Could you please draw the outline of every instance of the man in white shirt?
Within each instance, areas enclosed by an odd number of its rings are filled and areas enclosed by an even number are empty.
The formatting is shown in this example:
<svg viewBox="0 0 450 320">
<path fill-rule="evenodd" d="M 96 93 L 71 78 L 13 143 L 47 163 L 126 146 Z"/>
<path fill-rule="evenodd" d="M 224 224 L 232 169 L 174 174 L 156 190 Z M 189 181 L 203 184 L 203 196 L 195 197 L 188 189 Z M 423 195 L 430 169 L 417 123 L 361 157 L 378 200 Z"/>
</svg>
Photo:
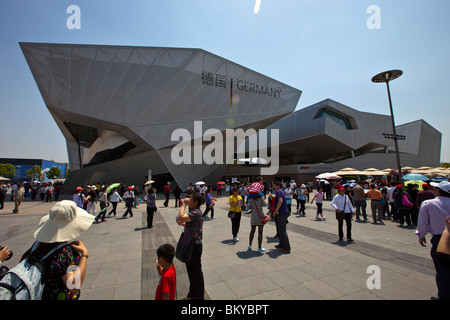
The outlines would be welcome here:
<svg viewBox="0 0 450 320">
<path fill-rule="evenodd" d="M 398 219 L 397 216 L 397 210 L 394 204 L 394 198 L 393 194 L 396 188 L 396 185 L 393 181 L 392 183 L 391 181 L 390 186 L 388 189 L 388 195 L 390 207 L 391 208 L 390 213 L 388 210 L 388 218 L 390 218 L 392 217 L 394 221 Z"/>
<path fill-rule="evenodd" d="M 351 223 L 352 217 L 355 212 L 350 199 L 345 193 L 345 188 L 341 186 L 338 190 L 338 194 L 333 198 L 331 202 L 331 206 L 336 210 L 336 217 L 338 221 L 339 241 L 343 241 L 343 224 L 344 220 L 346 221 L 347 235 L 347 242 L 353 242 L 351 234 Z"/>
<path fill-rule="evenodd" d="M 130 186 L 129 186 L 123 197 L 124 200 L 127 208 L 125 212 L 122 217 L 122 218 L 126 218 L 128 214 L 129 213 L 130 213 L 130 217 L 134 217 L 133 216 L 132 208 L 135 196 L 133 191 L 131 190 L 134 189 Z"/>
<path fill-rule="evenodd" d="M 438 300 L 450 300 L 450 269 L 437 259 L 436 251 L 443 232 L 446 226 L 446 218 L 450 217 L 450 182 L 446 181 L 438 183 L 433 182 L 429 183 L 434 187 L 435 198 L 423 201 L 420 208 L 416 233 L 418 236 L 420 245 L 425 247 L 427 243 L 425 237 L 428 233 L 432 235 L 432 237 L 430 241 L 432 246 L 430 252 L 436 271 L 435 279 L 438 290 Z"/>
</svg>

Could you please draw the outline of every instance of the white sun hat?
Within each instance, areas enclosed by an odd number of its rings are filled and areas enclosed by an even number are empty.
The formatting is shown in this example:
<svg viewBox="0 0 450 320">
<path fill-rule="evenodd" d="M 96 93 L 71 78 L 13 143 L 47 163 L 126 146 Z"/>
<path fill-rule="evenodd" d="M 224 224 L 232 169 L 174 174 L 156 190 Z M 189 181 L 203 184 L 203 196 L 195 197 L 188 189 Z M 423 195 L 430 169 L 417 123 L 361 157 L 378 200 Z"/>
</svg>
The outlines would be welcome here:
<svg viewBox="0 0 450 320">
<path fill-rule="evenodd" d="M 39 225 L 39 229 L 33 234 L 37 241 L 47 243 L 63 242 L 72 240 L 79 236 L 91 226 L 95 217 L 89 214 L 83 209 L 78 207 L 75 202 L 68 200 L 64 200 L 55 204 L 50 210 L 49 214 L 41 218 Z"/>
</svg>

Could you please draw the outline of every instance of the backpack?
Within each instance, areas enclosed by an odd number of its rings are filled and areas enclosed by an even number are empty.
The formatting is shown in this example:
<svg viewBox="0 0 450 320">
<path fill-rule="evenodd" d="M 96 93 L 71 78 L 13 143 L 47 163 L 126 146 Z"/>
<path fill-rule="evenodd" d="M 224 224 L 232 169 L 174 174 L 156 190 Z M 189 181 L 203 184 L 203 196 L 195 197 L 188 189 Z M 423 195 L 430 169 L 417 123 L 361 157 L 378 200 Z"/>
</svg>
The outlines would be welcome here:
<svg viewBox="0 0 450 320">
<path fill-rule="evenodd" d="M 39 259 L 32 257 L 28 257 L 24 259 L 17 265 L 8 271 L 0 281 L 0 300 L 41 300 L 45 284 L 46 266 L 45 268 L 44 260 L 56 251 L 66 245 L 68 243 L 63 243 L 62 245 L 56 246 L 41 259 Z M 31 252 L 36 249 L 39 242 L 35 242 L 30 251 Z"/>
</svg>

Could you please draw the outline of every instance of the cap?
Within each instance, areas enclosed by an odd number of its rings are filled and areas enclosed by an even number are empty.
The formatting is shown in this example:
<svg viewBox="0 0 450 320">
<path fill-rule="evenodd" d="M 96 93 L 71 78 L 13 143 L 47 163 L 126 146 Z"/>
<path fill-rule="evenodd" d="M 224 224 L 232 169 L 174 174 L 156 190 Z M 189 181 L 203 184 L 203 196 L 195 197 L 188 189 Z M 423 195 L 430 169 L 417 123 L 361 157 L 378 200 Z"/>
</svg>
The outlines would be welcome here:
<svg viewBox="0 0 450 320">
<path fill-rule="evenodd" d="M 430 183 L 431 186 L 436 187 L 440 189 L 445 192 L 449 193 L 450 191 L 450 182 L 446 181 L 443 181 L 439 183 L 433 182 Z"/>
</svg>

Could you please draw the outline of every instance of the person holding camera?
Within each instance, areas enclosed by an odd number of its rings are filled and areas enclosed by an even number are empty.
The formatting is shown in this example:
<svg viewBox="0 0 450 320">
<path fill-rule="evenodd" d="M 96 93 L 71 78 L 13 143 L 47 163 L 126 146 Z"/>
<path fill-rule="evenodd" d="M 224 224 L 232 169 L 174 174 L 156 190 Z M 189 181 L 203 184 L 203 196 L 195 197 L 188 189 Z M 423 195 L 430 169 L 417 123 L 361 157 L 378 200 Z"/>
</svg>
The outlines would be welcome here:
<svg viewBox="0 0 450 320">
<path fill-rule="evenodd" d="M 204 300 L 204 278 L 202 270 L 201 258 L 203 250 L 203 225 L 202 212 L 200 207 L 205 201 L 203 196 L 199 192 L 194 192 L 185 199 L 182 206 L 180 208 L 176 220 L 179 225 L 185 227 L 180 241 L 184 247 L 191 245 L 193 246 L 193 251 L 190 260 L 186 264 L 186 268 L 190 284 L 189 287 L 189 292 L 183 300 Z M 189 208 L 187 212 L 185 211 L 186 207 Z"/>
</svg>

